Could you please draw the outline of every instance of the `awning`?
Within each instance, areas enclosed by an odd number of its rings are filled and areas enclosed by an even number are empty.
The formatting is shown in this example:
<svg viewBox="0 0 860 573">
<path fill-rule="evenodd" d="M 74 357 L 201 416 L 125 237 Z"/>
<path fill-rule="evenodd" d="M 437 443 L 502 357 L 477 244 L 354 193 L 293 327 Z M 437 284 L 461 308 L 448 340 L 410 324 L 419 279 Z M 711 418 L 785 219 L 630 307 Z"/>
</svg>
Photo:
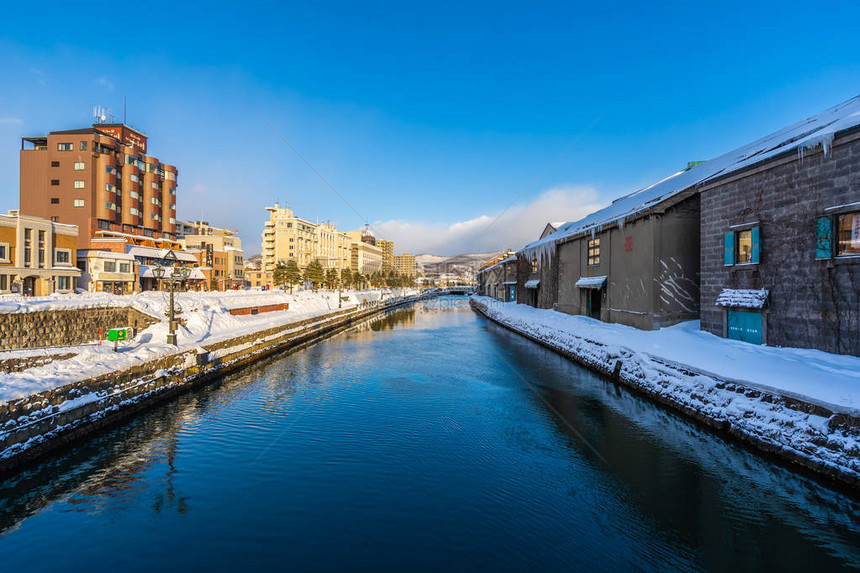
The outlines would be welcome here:
<svg viewBox="0 0 860 573">
<path fill-rule="evenodd" d="M 718 296 L 715 304 L 716 306 L 742 308 L 761 309 L 765 306 L 768 296 L 768 289 L 723 289 Z"/>
<path fill-rule="evenodd" d="M 607 281 L 607 276 L 596 276 L 594 277 L 581 277 L 575 284 L 576 287 L 582 288 L 599 289 L 604 287 Z"/>
<path fill-rule="evenodd" d="M 535 280 L 530 280 L 526 281 L 524 286 L 527 288 L 538 288 L 540 281 L 539 279 L 533 279 Z"/>
<path fill-rule="evenodd" d="M 506 281 L 501 284 L 508 285 L 516 285 L 517 283 L 517 281 Z"/>
</svg>

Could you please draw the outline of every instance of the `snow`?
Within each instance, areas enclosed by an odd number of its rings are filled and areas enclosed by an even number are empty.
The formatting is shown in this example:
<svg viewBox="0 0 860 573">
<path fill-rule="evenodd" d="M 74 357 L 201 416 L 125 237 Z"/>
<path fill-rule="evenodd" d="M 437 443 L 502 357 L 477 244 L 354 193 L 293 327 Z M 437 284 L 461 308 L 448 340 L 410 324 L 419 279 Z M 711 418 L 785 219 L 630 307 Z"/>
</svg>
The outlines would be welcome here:
<svg viewBox="0 0 860 573">
<path fill-rule="evenodd" d="M 540 285 L 540 280 L 538 279 L 533 279 L 525 282 L 525 285 L 524 283 L 525 288 L 536 288 Z"/>
<path fill-rule="evenodd" d="M 593 233 L 603 226 L 629 218 L 654 206 L 690 188 L 701 185 L 708 181 L 743 169 L 796 149 L 802 161 L 805 152 L 822 147 L 825 157 L 829 157 L 834 136 L 841 131 L 860 125 L 860 95 L 845 102 L 718 157 L 674 174 L 650 186 L 621 197 L 605 208 L 597 211 L 580 220 L 563 225 L 555 233 L 525 246 L 522 250 L 530 259 L 533 254 L 544 254 L 545 249 L 559 241 L 586 233 Z"/>
<path fill-rule="evenodd" d="M 598 288 L 602 286 L 607 280 L 607 276 L 596 276 L 594 277 L 581 277 L 575 284 L 576 287 L 587 288 Z"/>
<path fill-rule="evenodd" d="M 120 296 L 104 293 L 53 295 L 46 297 L 0 296 L 0 313 L 18 313 L 112 306 L 119 307 L 132 307 L 162 321 L 139 332 L 134 339 L 119 345 L 119 352 L 114 353 L 112 344 L 92 344 L 64 347 L 63 352 L 77 352 L 73 358 L 52 362 L 20 372 L 0 373 L 0 404 L 32 394 L 49 390 L 74 382 L 130 368 L 147 361 L 281 325 L 338 311 L 338 291 L 304 291 L 293 294 L 272 290 L 268 291 L 181 292 L 175 294 L 176 305 L 187 324 L 177 330 L 179 347 L 166 344 L 168 329 L 166 318 L 170 295 L 165 292 L 148 291 L 137 295 Z M 374 289 L 368 290 L 343 291 L 343 308 L 348 309 L 365 302 L 372 302 L 417 293 L 417 289 Z M 281 304 L 289 303 L 289 310 L 236 316 L 230 314 L 230 309 Z M 45 349 L 0 352 L 0 359 L 14 357 L 45 356 Z"/>
<path fill-rule="evenodd" d="M 768 294 L 768 289 L 723 289 L 717 297 L 715 306 L 744 308 L 761 309 L 766 305 Z"/>
<path fill-rule="evenodd" d="M 616 354 L 625 349 L 632 353 L 672 362 L 724 380 L 729 380 L 762 390 L 797 398 L 804 398 L 835 411 L 860 416 L 860 357 L 826 353 L 818 350 L 761 346 L 722 338 L 700 330 L 700 321 L 688 321 L 674 326 L 653 331 L 645 331 L 623 325 L 606 323 L 585 316 L 571 315 L 515 303 L 502 303 L 486 297 L 473 297 L 489 304 L 489 312 L 516 325 L 525 325 L 531 330 L 585 339 L 616 349 Z"/>
</svg>

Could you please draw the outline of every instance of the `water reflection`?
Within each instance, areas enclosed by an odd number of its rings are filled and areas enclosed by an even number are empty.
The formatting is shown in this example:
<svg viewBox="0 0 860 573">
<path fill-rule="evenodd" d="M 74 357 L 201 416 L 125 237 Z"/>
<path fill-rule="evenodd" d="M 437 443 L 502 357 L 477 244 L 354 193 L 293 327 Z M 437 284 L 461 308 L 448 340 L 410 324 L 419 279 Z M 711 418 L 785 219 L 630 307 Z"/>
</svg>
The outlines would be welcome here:
<svg viewBox="0 0 860 573">
<path fill-rule="evenodd" d="M 273 357 L 161 406 L 58 455 L 0 485 L 0 549 L 7 567 L 23 566 L 34 549 L 51 545 L 58 553 L 44 556 L 45 569 L 70 568 L 101 557 L 123 569 L 282 568 L 333 570 L 349 568 L 386 569 L 576 570 L 595 569 L 695 570 L 704 569 L 838 569 L 860 564 L 859 507 L 853 496 L 760 458 L 508 331 L 475 316 L 464 297 L 447 297 L 395 310 L 305 350 Z"/>
</svg>

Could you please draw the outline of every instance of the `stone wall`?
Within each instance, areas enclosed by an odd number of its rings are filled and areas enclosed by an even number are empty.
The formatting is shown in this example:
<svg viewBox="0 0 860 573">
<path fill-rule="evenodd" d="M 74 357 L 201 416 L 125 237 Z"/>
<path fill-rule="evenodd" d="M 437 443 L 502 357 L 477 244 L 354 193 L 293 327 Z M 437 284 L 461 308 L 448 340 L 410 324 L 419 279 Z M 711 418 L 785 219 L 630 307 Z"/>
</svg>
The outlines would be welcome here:
<svg viewBox="0 0 860 573">
<path fill-rule="evenodd" d="M 0 350 L 40 348 L 44 347 L 76 345 L 99 340 L 100 330 L 102 339 L 107 339 L 107 332 L 110 328 L 133 327 L 142 330 L 157 322 L 156 318 L 129 307 L 103 307 L 96 308 L 0 314 Z"/>
<path fill-rule="evenodd" d="M 860 201 L 860 132 L 836 139 L 829 157 L 825 157 L 820 148 L 801 157 L 795 153 L 703 187 L 701 198 L 701 311 L 702 329 L 718 335 L 723 333 L 723 310 L 714 304 L 721 289 L 768 289 L 769 295 L 765 318 L 766 343 L 770 345 L 813 348 L 836 353 L 860 355 L 860 258 L 838 258 L 816 261 L 815 217 L 840 211 L 836 207 Z M 760 229 L 761 255 L 759 264 L 724 266 L 723 249 L 724 233 L 731 231 L 733 226 L 755 222 Z"/>
</svg>

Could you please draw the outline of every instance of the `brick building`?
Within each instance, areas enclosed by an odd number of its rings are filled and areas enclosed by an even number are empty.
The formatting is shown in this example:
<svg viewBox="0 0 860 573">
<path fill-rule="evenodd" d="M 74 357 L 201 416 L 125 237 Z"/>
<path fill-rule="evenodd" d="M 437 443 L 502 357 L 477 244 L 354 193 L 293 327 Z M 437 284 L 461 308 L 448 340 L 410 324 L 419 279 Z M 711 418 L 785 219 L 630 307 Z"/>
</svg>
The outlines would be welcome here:
<svg viewBox="0 0 860 573">
<path fill-rule="evenodd" d="M 8 215 L 0 215 L 0 293 L 15 292 L 32 296 L 42 296 L 57 292 L 63 293 L 74 291 L 80 271 L 75 265 L 77 256 L 76 247 L 78 228 L 72 225 L 61 224 L 37 217 L 22 215 L 15 211 L 10 211 Z"/>
<path fill-rule="evenodd" d="M 23 138 L 20 154 L 20 212 L 24 214 L 78 226 L 77 247 L 86 250 L 94 237 L 124 237 L 129 243 L 170 248 L 177 247 L 175 232 L 177 167 L 161 163 L 158 159 L 147 154 L 147 136 L 123 124 L 96 124 L 89 128 L 51 132 L 45 136 Z"/>
</svg>

